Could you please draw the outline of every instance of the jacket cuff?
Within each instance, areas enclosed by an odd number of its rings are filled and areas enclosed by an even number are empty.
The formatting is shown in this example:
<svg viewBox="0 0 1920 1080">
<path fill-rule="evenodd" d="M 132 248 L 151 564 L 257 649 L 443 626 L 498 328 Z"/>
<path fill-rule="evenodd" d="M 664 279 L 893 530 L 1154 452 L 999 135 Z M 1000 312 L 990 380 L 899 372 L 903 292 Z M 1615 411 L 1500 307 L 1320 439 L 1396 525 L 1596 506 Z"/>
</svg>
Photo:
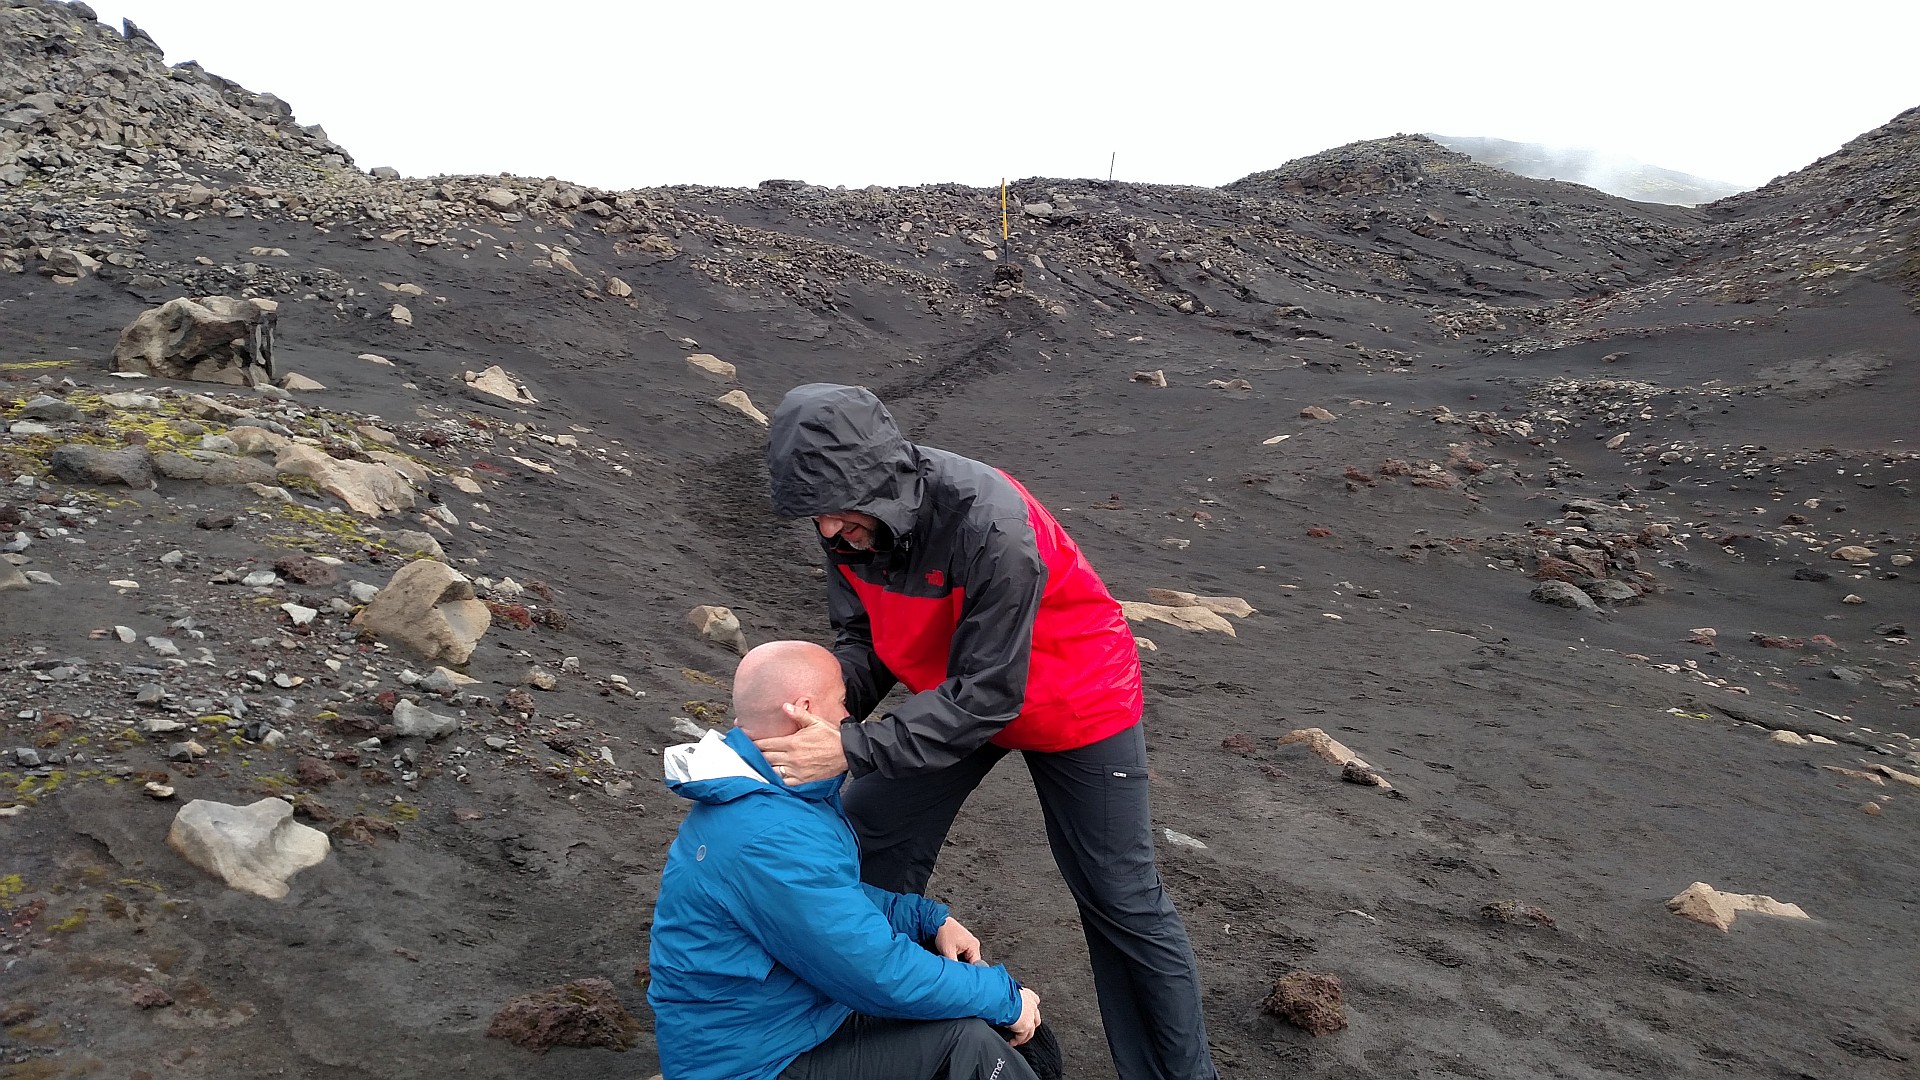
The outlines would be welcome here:
<svg viewBox="0 0 1920 1080">
<path fill-rule="evenodd" d="M 848 766 L 849 778 L 857 778 L 875 771 L 870 750 L 870 741 L 862 721 L 845 721 L 839 727 L 843 750 Z"/>
<path fill-rule="evenodd" d="M 1024 1008 L 1024 1002 L 1020 993 L 1020 984 L 1003 965 L 996 965 L 991 969 L 1006 979 L 1007 988 L 1005 996 L 1001 1003 L 998 1014 L 981 1013 L 981 1018 L 996 1026 L 1010 1026 L 1019 1020 Z"/>
<path fill-rule="evenodd" d="M 917 909 L 920 917 L 920 929 L 916 937 L 920 942 L 930 942 L 944 923 L 950 916 L 950 909 L 947 905 L 923 896 L 914 896 L 918 903 Z"/>
</svg>

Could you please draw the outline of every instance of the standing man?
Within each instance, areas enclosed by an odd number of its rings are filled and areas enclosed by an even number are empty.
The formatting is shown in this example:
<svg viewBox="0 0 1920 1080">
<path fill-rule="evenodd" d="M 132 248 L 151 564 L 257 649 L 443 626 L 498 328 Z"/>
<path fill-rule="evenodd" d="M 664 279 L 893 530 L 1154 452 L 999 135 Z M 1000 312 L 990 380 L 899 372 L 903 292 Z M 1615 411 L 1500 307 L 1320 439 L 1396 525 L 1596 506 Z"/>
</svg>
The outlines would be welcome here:
<svg viewBox="0 0 1920 1080">
<path fill-rule="evenodd" d="M 1137 646 L 1118 605 L 1059 523 L 1018 482 L 984 463 L 907 441 L 884 405 L 864 388 L 808 383 L 786 394 L 771 422 L 769 454 L 773 508 L 781 516 L 814 518 L 828 562 L 828 608 L 852 722 L 835 726 L 812 716 L 791 736 L 754 740 L 768 761 L 798 785 L 849 772 L 843 805 L 860 840 L 863 881 L 882 889 L 919 894 L 928 883 L 941 845 L 966 797 L 1009 750 L 1022 750 L 1040 798 L 1051 850 L 1080 911 L 1108 1042 L 1120 1080 L 1216 1080 L 1202 1016 L 1200 984 L 1189 939 L 1156 870 L 1149 813 Z M 896 682 L 913 694 L 890 713 L 872 714 Z"/>
</svg>

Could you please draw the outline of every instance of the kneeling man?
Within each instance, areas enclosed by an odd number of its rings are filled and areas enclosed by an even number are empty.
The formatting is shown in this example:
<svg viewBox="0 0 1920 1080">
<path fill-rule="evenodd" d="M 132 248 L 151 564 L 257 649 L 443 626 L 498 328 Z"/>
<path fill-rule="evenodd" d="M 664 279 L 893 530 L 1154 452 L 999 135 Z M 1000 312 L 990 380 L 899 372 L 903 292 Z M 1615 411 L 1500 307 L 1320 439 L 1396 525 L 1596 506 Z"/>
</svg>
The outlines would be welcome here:
<svg viewBox="0 0 1920 1080">
<path fill-rule="evenodd" d="M 1000 967 L 979 965 L 980 942 L 937 901 L 888 892 L 861 883 L 857 841 L 840 808 L 841 776 L 789 787 L 754 746 L 753 739 L 791 734 L 802 711 L 835 723 L 847 717 L 840 664 L 826 648 L 786 640 L 759 646 L 742 659 L 734 680 L 735 729 L 667 750 L 665 768 L 668 787 L 694 804 L 667 856 L 651 931 L 649 992 L 664 1080 L 1032 1080 L 1034 1072 L 1010 1046 L 1029 1039 L 1040 1021 L 1038 996 Z M 1010 1028 L 1010 1040 L 988 1025 Z"/>
</svg>

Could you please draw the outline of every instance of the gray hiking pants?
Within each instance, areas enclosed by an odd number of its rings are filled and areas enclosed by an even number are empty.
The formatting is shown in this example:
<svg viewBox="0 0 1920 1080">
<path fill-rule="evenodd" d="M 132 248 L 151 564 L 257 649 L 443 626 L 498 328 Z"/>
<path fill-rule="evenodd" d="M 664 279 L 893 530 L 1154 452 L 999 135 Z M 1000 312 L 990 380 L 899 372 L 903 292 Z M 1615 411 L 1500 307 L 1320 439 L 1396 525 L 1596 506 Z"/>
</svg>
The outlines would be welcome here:
<svg viewBox="0 0 1920 1080">
<path fill-rule="evenodd" d="M 876 1018 L 855 1013 L 825 1042 L 801 1055 L 779 1074 L 778 1080 L 1034 1080 L 1034 1075 L 1020 1054 L 983 1020 L 908 1021 Z"/>
<path fill-rule="evenodd" d="M 1087 747 L 1057 752 L 1022 752 L 1041 802 L 1048 839 L 1058 867 L 1080 910 L 1106 1038 L 1120 1080 L 1218 1080 L 1206 1037 L 1196 963 L 1189 939 L 1157 872 L 1149 815 L 1144 733 L 1140 724 Z M 950 827 L 964 801 L 1007 750 L 989 744 L 942 771 L 894 780 L 873 773 L 851 781 L 843 791 L 843 806 L 860 840 L 863 881 L 900 893 L 923 893 Z"/>
</svg>

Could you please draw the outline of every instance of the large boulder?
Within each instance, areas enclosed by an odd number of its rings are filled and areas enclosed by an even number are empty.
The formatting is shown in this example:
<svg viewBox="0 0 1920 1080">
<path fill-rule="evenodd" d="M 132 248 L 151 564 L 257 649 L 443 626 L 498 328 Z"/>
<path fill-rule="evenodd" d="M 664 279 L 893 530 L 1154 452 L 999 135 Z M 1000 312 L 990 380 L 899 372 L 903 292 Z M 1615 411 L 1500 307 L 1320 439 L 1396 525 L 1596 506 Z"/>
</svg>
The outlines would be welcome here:
<svg viewBox="0 0 1920 1080">
<path fill-rule="evenodd" d="M 247 425 L 231 427 L 226 434 L 233 443 L 239 453 L 251 455 L 277 455 L 279 451 L 294 443 L 291 438 L 257 427 Z"/>
<path fill-rule="evenodd" d="M 56 422 L 65 422 L 78 419 L 80 414 L 76 406 L 60 398 L 42 394 L 28 401 L 15 415 L 15 419 Z"/>
<path fill-rule="evenodd" d="M 215 297 L 177 298 L 140 314 L 123 331 L 114 352 L 114 370 L 163 378 L 253 386 L 273 383 L 273 335 L 278 306 L 272 301 Z"/>
<path fill-rule="evenodd" d="M 55 478 L 71 482 L 96 485 L 118 484 L 134 488 L 149 489 L 155 486 L 152 455 L 143 446 L 114 450 L 88 444 L 67 444 L 54 449 L 49 459 L 50 472 Z"/>
<path fill-rule="evenodd" d="M 1558 580 L 1545 580 L 1530 591 L 1530 598 L 1538 602 L 1571 609 L 1587 611 L 1598 611 L 1598 605 L 1589 594 L 1570 583 Z"/>
<path fill-rule="evenodd" d="M 353 620 L 354 625 L 377 639 L 402 645 L 427 659 L 458 665 L 465 663 L 490 624 L 491 614 L 485 604 L 476 599 L 471 581 L 445 564 L 431 560 L 417 560 L 400 569 Z"/>
<path fill-rule="evenodd" d="M 244 807 L 203 800 L 191 801 L 177 813 L 168 836 L 168 845 L 194 865 L 219 878 L 233 888 L 272 900 L 288 895 L 287 879 L 301 870 L 322 862 L 330 851 L 327 835 L 292 820 L 293 806 L 280 798 L 267 798 Z"/>
<path fill-rule="evenodd" d="M 342 500 L 353 512 L 371 517 L 411 508 L 415 503 L 415 490 L 405 475 L 386 464 L 337 459 L 316 447 L 291 442 L 277 452 L 274 469 L 279 474 L 309 477 L 324 491 Z"/>
<path fill-rule="evenodd" d="M 171 479 L 196 481 L 212 485 L 234 485 L 252 483 L 270 484 L 276 477 L 275 470 L 263 462 L 250 458 L 236 456 L 215 451 L 190 449 L 180 453 L 162 453 L 154 456 L 154 468 L 162 475 Z"/>
<path fill-rule="evenodd" d="M 385 531 L 382 538 L 386 545 L 401 553 L 422 556 L 443 562 L 447 561 L 444 551 L 437 539 L 425 531 L 394 529 Z"/>
</svg>

